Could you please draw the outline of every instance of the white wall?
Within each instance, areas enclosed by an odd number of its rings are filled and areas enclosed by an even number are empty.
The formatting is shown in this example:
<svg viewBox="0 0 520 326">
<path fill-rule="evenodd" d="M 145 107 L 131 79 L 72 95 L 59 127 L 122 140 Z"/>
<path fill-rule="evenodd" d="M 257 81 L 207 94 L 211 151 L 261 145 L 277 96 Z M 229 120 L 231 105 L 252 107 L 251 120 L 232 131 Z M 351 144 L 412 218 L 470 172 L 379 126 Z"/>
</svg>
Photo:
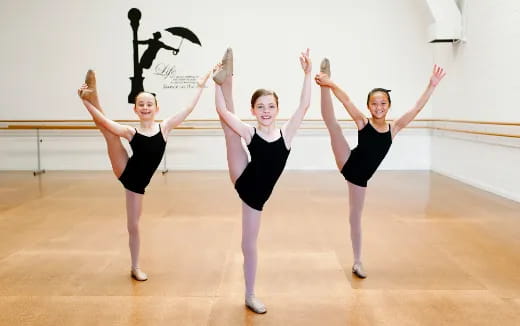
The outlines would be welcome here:
<svg viewBox="0 0 520 326">
<path fill-rule="evenodd" d="M 515 0 L 485 1 L 460 1 L 463 8 L 463 18 L 465 22 L 464 31 L 466 42 L 459 44 L 432 44 L 435 61 L 440 63 L 446 67 L 448 75 L 434 100 L 435 111 L 433 116 L 440 118 L 491 121 L 520 122 L 520 110 L 512 97 L 519 92 L 520 82 L 518 78 L 520 71 L 520 64 L 518 59 L 520 55 L 520 2 Z"/>
<path fill-rule="evenodd" d="M 435 60 L 447 68 L 448 74 L 433 100 L 433 117 L 439 119 L 452 119 L 520 123 L 520 111 L 516 99 L 520 86 L 519 76 L 520 72 L 520 2 L 515 0 L 487 1 L 467 1 L 460 1 L 465 23 L 465 43 L 457 44 L 434 44 L 433 48 Z M 502 137 L 482 136 L 468 136 L 457 133 L 435 132 L 432 141 L 432 166 L 433 170 L 496 193 L 520 201 L 520 139 L 506 139 Z M 485 132 L 506 133 L 520 135 L 520 127 L 488 125 Z M 478 126 L 461 123 L 451 123 L 450 127 L 456 129 L 478 129 Z"/>
<path fill-rule="evenodd" d="M 90 0 L 86 2 L 70 1 L 25 1 L 5 0 L 0 3 L 1 36 L 4 43 L 0 52 L 0 89 L 3 101 L 0 120 L 35 119 L 91 119 L 76 97 L 75 90 L 82 82 L 86 69 L 93 68 L 97 71 L 99 92 L 108 116 L 114 119 L 136 119 L 126 100 L 130 89 L 129 77 L 133 75 L 132 56 L 132 33 L 127 14 L 129 8 L 136 7 L 142 11 L 139 32 L 139 39 L 150 39 L 154 31 L 162 31 L 162 41 L 177 47 L 180 40 L 164 31 L 166 27 L 179 26 L 188 27 L 200 37 L 202 48 L 185 40 L 178 56 L 174 56 L 168 51 L 161 49 L 154 64 L 161 63 L 175 66 L 178 76 L 197 76 L 208 70 L 219 60 L 228 45 L 233 47 L 235 55 L 235 101 L 240 117 L 249 118 L 249 99 L 254 89 L 262 87 L 275 89 L 280 97 L 280 118 L 287 118 L 297 106 L 303 77 L 297 57 L 302 49 L 310 47 L 316 73 L 323 56 L 331 58 L 333 78 L 348 91 L 360 108 L 365 108 L 366 93 L 373 87 L 392 88 L 393 105 L 389 118 L 396 117 L 410 107 L 425 87 L 432 63 L 431 47 L 425 42 L 431 18 L 425 2 L 412 0 L 378 1 L 331 0 L 317 1 L 281 1 L 269 0 L 254 2 L 237 0 L 169 1 Z M 109 169 L 102 137 L 95 132 L 61 131 L 45 131 L 42 146 L 42 166 L 47 169 Z M 179 139 L 172 137 L 168 150 L 172 152 L 171 168 L 226 168 L 222 133 L 187 132 Z M 399 137 L 382 168 L 395 169 L 430 169 L 429 131 L 412 131 Z M 312 132 L 302 131 L 295 141 L 288 168 L 335 168 L 326 131 L 322 129 Z M 34 131 L 0 132 L 0 169 L 34 169 L 35 158 Z M 158 93 L 161 119 L 189 101 L 194 90 L 165 89 L 163 78 L 145 69 L 145 89 Z M 213 88 L 211 84 L 190 119 L 208 119 L 217 126 L 213 102 Z M 307 115 L 308 119 L 319 119 L 319 89 L 313 85 L 312 105 Z M 347 119 L 347 115 L 336 101 L 338 118 Z M 430 118 L 432 108 L 428 105 L 419 118 Z M 356 142 L 355 132 L 345 131 L 354 146 Z M 147 48 L 140 45 L 140 55 Z"/>
<path fill-rule="evenodd" d="M 395 115 L 410 106 L 421 91 L 428 75 L 432 61 L 431 51 L 425 42 L 427 26 L 431 20 L 425 3 L 416 0 L 382 1 L 327 0 L 323 1 L 282 1 L 268 0 L 257 2 L 234 0 L 210 1 L 163 1 L 91 0 L 87 2 L 69 1 L 27 1 L 5 0 L 0 3 L 1 35 L 2 39 L 0 89 L 7 97 L 0 114 L 0 120 L 15 119 L 89 119 L 87 112 L 80 106 L 74 90 L 81 84 L 87 68 L 95 68 L 98 74 L 101 99 L 109 115 L 115 119 L 135 119 L 126 102 L 130 84 L 129 77 L 133 74 L 132 57 L 132 33 L 127 16 L 129 8 L 136 7 L 142 11 L 139 32 L 139 39 L 150 39 L 154 31 L 162 31 L 162 41 L 177 47 L 180 41 L 163 30 L 168 27 L 183 26 L 195 31 L 202 43 L 202 47 L 184 41 L 179 55 L 173 56 L 170 51 L 161 50 L 154 64 L 162 63 L 175 66 L 178 75 L 199 75 L 208 70 L 219 60 L 227 46 L 233 46 L 236 55 L 235 94 L 241 117 L 249 117 L 249 98 L 255 88 L 273 88 L 281 97 L 281 117 L 288 117 L 297 104 L 303 75 L 297 58 L 301 50 L 310 46 L 316 72 L 322 57 L 331 57 L 334 78 L 349 91 L 362 108 L 368 90 L 374 87 L 394 88 Z M 178 108 L 188 101 L 192 94 L 191 90 L 163 89 L 163 78 L 152 73 L 152 69 L 145 71 L 145 88 L 157 92 L 163 111 L 159 118 Z M 190 118 L 215 119 L 211 86 Z M 319 98 L 315 88 L 312 110 L 308 114 L 309 118 L 319 118 Z M 422 116 L 426 118 L 431 114 L 428 107 Z M 146 46 L 139 46 L 141 55 Z"/>
</svg>

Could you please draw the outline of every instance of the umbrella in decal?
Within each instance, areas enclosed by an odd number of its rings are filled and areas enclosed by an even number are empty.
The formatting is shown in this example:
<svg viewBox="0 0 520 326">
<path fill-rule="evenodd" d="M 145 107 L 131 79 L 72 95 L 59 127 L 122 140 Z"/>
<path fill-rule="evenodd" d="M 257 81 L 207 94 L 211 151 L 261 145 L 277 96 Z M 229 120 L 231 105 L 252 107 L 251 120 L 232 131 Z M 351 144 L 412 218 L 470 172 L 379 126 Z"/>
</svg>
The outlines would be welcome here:
<svg viewBox="0 0 520 326">
<path fill-rule="evenodd" d="M 181 42 L 179 46 L 179 50 L 181 46 L 184 39 L 186 39 L 190 41 L 195 44 L 197 44 L 201 47 L 201 43 L 197 36 L 190 30 L 184 27 L 171 27 L 164 30 L 169 31 L 172 35 L 181 37 Z"/>
</svg>

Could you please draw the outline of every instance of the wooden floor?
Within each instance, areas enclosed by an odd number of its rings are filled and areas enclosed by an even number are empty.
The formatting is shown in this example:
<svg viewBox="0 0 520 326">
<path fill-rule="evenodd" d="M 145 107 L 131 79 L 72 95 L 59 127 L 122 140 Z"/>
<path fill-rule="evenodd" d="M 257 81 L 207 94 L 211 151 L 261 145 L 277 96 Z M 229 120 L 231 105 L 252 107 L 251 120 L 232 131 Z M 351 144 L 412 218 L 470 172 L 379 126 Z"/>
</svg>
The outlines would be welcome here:
<svg viewBox="0 0 520 326">
<path fill-rule="evenodd" d="M 142 267 L 149 275 L 149 281 L 140 283 L 130 279 L 123 190 L 110 172 L 48 172 L 40 177 L 33 177 L 31 173 L 0 173 L 0 325 L 392 325 L 520 325 L 520 205 L 430 172 L 379 172 L 370 184 L 364 214 L 364 262 L 369 277 L 365 280 L 353 279 L 350 270 L 352 258 L 347 219 L 347 191 L 345 183 L 337 172 L 285 172 L 264 212 L 259 242 L 259 266 L 256 292 L 269 308 L 267 315 L 255 315 L 244 308 L 240 240 L 241 225 L 239 200 L 230 184 L 226 172 L 170 172 L 166 176 L 156 175 L 147 193 L 142 221 Z"/>
</svg>

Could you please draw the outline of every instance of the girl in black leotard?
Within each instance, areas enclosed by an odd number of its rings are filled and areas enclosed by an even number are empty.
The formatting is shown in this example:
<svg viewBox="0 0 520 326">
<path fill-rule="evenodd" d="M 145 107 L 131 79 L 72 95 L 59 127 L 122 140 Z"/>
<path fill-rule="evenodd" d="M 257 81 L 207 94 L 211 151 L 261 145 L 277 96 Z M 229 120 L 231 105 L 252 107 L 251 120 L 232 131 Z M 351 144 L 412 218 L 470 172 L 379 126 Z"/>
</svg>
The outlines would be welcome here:
<svg viewBox="0 0 520 326">
<path fill-rule="evenodd" d="M 332 148 L 337 166 L 347 181 L 349 189 L 350 217 L 350 229 L 354 258 L 352 272 L 361 279 L 366 277 L 361 261 L 361 217 L 367 183 L 386 155 L 396 134 L 411 122 L 422 109 L 445 74 L 443 69 L 435 65 L 427 87 L 413 108 L 399 118 L 390 123 L 386 122 L 386 116 L 391 104 L 390 91 L 382 88 L 373 89 L 368 95 L 367 105 L 372 118 L 367 118 L 353 103 L 345 92 L 330 79 L 330 65 L 328 59 L 324 59 L 321 64 L 319 73 L 315 78 L 316 82 L 321 88 L 321 108 L 322 116 L 330 135 Z M 358 146 L 351 150 L 335 117 L 330 90 L 332 90 L 334 94 L 343 105 L 348 113 L 354 121 L 358 129 Z"/>
<path fill-rule="evenodd" d="M 78 91 L 79 96 L 106 140 L 108 152 L 113 171 L 126 189 L 127 226 L 129 235 L 129 244 L 131 256 L 131 276 L 138 281 L 147 281 L 147 275 L 139 268 L 139 250 L 140 246 L 139 227 L 139 220 L 142 208 L 142 198 L 146 187 L 149 183 L 161 160 L 165 149 L 167 136 L 171 130 L 182 122 L 192 112 L 200 97 L 210 73 L 208 73 L 199 79 L 197 92 L 191 103 L 181 111 L 159 123 L 155 122 L 155 117 L 159 109 L 155 95 L 144 91 L 138 94 L 135 100 L 134 111 L 139 119 L 139 127 L 135 128 L 117 123 L 105 117 L 98 100 L 94 72 L 89 69 L 85 82 Z M 121 141 L 121 136 L 129 141 L 133 153 L 130 158 Z"/>
<path fill-rule="evenodd" d="M 266 307 L 255 297 L 254 288 L 257 260 L 257 254 L 256 243 L 260 225 L 261 212 L 272 191 L 274 186 L 283 170 L 289 153 L 292 140 L 298 129 L 310 104 L 311 64 L 308 48 L 300 57 L 300 62 L 305 75 L 304 82 L 299 105 L 292 117 L 279 129 L 276 125 L 275 119 L 279 111 L 278 106 L 278 96 L 272 91 L 261 89 L 255 91 L 251 100 L 251 112 L 257 120 L 257 126 L 253 127 L 241 121 L 235 114 L 232 96 L 232 86 L 233 62 L 231 49 L 227 49 L 221 64 L 216 66 L 213 78 L 216 84 L 215 95 L 216 106 L 225 136 L 227 151 L 227 157 L 230 177 L 242 201 L 242 249 L 244 257 L 245 303 L 248 308 L 257 313 L 266 313 Z M 251 162 L 242 144 L 242 138 L 247 145 L 251 158 Z"/>
</svg>

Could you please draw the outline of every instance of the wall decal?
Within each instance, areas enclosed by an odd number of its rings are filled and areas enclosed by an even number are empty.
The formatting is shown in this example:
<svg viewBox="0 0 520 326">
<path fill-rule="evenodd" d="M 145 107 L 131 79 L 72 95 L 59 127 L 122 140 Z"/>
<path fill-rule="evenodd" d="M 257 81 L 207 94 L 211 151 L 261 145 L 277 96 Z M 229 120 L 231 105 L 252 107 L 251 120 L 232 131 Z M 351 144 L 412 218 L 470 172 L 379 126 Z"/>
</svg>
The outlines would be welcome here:
<svg viewBox="0 0 520 326">
<path fill-rule="evenodd" d="M 162 49 L 171 51 L 173 55 L 178 55 L 181 47 L 185 39 L 196 45 L 202 46 L 200 40 L 192 31 L 187 28 L 178 26 L 164 29 L 173 35 L 181 38 L 178 48 L 168 45 L 161 41 L 162 34 L 158 31 L 153 33 L 152 38 L 145 40 L 139 40 L 138 35 L 139 22 L 141 18 L 141 12 L 138 8 L 133 8 L 128 11 L 128 16 L 133 33 L 133 56 L 134 76 L 130 77 L 131 83 L 131 90 L 128 96 L 128 103 L 134 103 L 135 98 L 138 93 L 144 90 L 143 83 L 144 79 L 143 74 L 143 69 L 150 69 L 158 53 Z M 196 76 L 176 76 L 175 71 L 175 66 L 162 63 L 156 66 L 154 73 L 170 79 L 175 82 L 164 88 L 187 88 L 187 84 L 191 83 L 196 80 Z M 139 57 L 139 45 L 147 45 L 140 59 Z"/>
</svg>

